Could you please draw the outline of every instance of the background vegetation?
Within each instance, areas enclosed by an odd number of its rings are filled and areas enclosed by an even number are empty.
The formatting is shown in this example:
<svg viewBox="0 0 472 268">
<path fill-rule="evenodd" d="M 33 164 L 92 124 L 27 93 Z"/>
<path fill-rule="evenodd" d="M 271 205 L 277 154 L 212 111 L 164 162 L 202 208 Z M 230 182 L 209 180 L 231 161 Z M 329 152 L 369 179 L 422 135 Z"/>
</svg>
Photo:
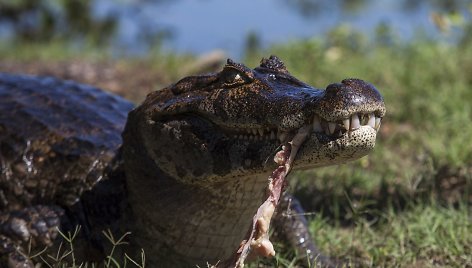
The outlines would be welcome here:
<svg viewBox="0 0 472 268">
<path fill-rule="evenodd" d="M 388 25 L 379 25 L 374 38 L 368 38 L 346 26 L 337 27 L 324 37 L 294 41 L 264 49 L 258 46 L 257 36 L 250 36 L 243 61 L 249 66 L 256 66 L 261 57 L 274 54 L 283 59 L 291 73 L 300 79 L 318 87 L 349 77 L 358 77 L 371 82 L 383 93 L 387 107 L 387 115 L 382 123 L 377 146 L 373 153 L 359 161 L 341 166 L 296 173 L 291 176 L 292 188 L 309 213 L 311 231 L 322 252 L 359 267 L 472 267 L 472 141 L 472 30 L 471 23 L 466 21 L 460 25 L 462 34 L 454 43 L 420 36 L 407 42 L 401 42 L 389 29 Z M 62 18 L 73 30 L 49 38 L 45 38 L 58 24 L 53 16 L 48 15 L 48 7 L 34 7 L 44 9 L 44 25 L 36 34 L 18 28 L 18 38 L 12 42 L 2 42 L 0 46 L 0 71 L 25 72 L 40 74 L 49 74 L 90 83 L 115 92 L 138 102 L 149 92 L 172 82 L 185 75 L 218 69 L 213 65 L 195 65 L 200 60 L 194 56 L 165 53 L 157 47 L 144 56 L 115 58 L 106 48 L 105 36 L 90 30 L 95 24 L 111 33 L 114 24 L 112 19 L 95 22 L 90 18 L 75 19 L 69 14 Z M 0 17 L 13 21 L 25 10 L 8 1 L 0 4 Z M 282 248 L 282 252 L 270 265 L 294 266 L 292 254 Z M 454 21 L 454 17 L 437 17 L 438 27 L 449 27 L 447 21 Z M 79 50 L 69 45 L 71 40 L 93 40 L 84 42 Z M 63 1 L 84 8 L 90 1 Z M 25 1 L 23 5 L 38 5 L 41 1 Z M 62 4 L 66 10 L 69 4 Z"/>
</svg>

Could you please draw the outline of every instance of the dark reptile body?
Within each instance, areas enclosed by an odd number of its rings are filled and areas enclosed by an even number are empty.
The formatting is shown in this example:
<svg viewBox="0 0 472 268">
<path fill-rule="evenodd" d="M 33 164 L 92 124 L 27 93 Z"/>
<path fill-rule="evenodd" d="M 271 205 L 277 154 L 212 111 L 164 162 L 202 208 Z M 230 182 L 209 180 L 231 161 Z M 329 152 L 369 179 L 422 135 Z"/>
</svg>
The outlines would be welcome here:
<svg viewBox="0 0 472 268">
<path fill-rule="evenodd" d="M 0 180 L 0 250 L 4 260 L 21 262 L 30 235 L 34 246 L 50 245 L 57 235 L 55 227 L 70 229 L 77 224 L 83 225 L 83 238 L 90 243 L 83 248 L 104 250 L 98 235 L 107 227 L 117 232 L 132 231 L 132 244 L 145 249 L 150 266 L 188 265 L 214 263 L 230 258 L 247 232 L 252 217 L 265 195 L 268 174 L 276 167 L 271 158 L 281 143 L 277 141 L 237 139 L 238 129 L 261 127 L 266 128 L 275 127 L 289 135 L 312 119 L 315 113 L 327 119 L 334 119 L 358 112 L 374 113 L 381 117 L 385 112 L 381 96 L 372 86 L 360 80 L 352 79 L 328 86 L 327 91 L 318 91 L 291 76 L 277 57 L 270 57 L 254 70 L 230 61 L 220 73 L 185 78 L 173 85 L 149 95 L 144 103 L 130 113 L 123 136 L 123 149 L 120 135 L 132 106 L 129 102 L 91 87 L 54 79 L 0 74 L 0 158 L 2 170 Z M 349 136 L 334 137 L 314 132 L 299 151 L 295 167 L 306 168 L 346 162 L 367 154 L 375 145 L 375 131 L 358 131 Z M 314 253 L 303 217 L 298 215 L 278 225 L 287 230 L 296 225 L 295 232 L 285 232 L 292 245 L 300 245 Z M 95 254 L 85 253 L 88 259 Z"/>
<path fill-rule="evenodd" d="M 122 142 L 121 135 L 128 113 L 134 107 L 131 103 L 92 87 L 46 77 L 47 78 L 0 74 L 0 135 L 1 153 L 0 158 L 2 170 L 1 174 L 0 205 L 2 210 L 11 210 L 37 203 L 51 203 L 67 206 L 75 204 L 84 190 L 89 189 L 103 176 L 104 170 L 111 162 Z"/>
<path fill-rule="evenodd" d="M 134 107 L 130 102 L 93 87 L 49 77 L 37 77 L 18 75 L 0 74 L 0 207 L 1 211 L 0 220 L 0 254 L 3 258 L 15 251 L 19 245 L 26 250 L 31 234 L 33 243 L 38 249 L 51 244 L 57 235 L 56 226 L 70 231 L 74 225 L 80 224 L 83 228 L 82 235 L 91 237 L 90 223 L 94 214 L 103 216 L 95 218 L 101 221 L 112 221 L 106 217 L 119 215 L 119 206 L 109 206 L 111 202 L 122 201 L 109 199 L 113 191 L 108 189 L 100 202 L 86 208 L 90 215 L 85 215 L 82 202 L 92 203 L 97 196 L 79 201 L 84 192 L 90 189 L 100 181 L 107 179 L 108 173 L 118 172 L 119 161 L 114 161 L 122 142 L 121 135 L 128 113 Z M 23 259 L 20 254 L 14 258 Z"/>
</svg>

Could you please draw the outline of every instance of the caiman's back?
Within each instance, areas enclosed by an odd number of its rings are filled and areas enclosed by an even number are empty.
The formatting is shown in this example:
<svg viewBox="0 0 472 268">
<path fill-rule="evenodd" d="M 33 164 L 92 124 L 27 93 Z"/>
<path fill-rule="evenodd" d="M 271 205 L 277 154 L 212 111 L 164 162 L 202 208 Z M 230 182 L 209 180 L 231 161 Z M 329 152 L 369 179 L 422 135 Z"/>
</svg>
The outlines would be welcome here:
<svg viewBox="0 0 472 268">
<path fill-rule="evenodd" d="M 2 232 L 19 240 L 28 240 L 30 233 L 40 233 L 37 243 L 41 244 L 50 242 L 51 238 L 45 227 L 52 228 L 58 221 L 58 216 L 64 213 L 63 209 L 74 204 L 85 190 L 90 189 L 103 175 L 121 144 L 121 133 L 126 121 L 127 114 L 132 108 L 132 104 L 120 98 L 91 87 L 67 81 L 63 81 L 48 77 L 41 78 L 30 76 L 13 75 L 0 73 L 0 206 L 2 229 L 7 229 L 0 232 L 0 256 L 8 252 L 12 242 L 2 236 Z M 23 231 L 17 221 L 38 216 L 37 224 L 30 225 Z M 45 236 L 40 238 L 43 231 Z"/>
</svg>

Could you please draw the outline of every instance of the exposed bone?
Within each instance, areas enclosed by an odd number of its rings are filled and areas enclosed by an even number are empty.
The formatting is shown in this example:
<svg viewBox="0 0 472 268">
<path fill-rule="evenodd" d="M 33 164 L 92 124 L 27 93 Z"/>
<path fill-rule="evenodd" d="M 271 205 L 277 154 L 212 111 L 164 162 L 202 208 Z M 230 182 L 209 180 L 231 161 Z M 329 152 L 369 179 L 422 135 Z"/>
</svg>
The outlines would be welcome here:
<svg viewBox="0 0 472 268">
<path fill-rule="evenodd" d="M 307 138 L 311 131 L 312 126 L 308 125 L 299 129 L 290 142 L 282 147 L 282 150 L 276 153 L 274 160 L 279 166 L 273 172 L 269 178 L 268 191 L 268 197 L 258 209 L 253 218 L 251 228 L 248 233 L 248 239 L 242 241 L 240 246 L 236 254 L 236 260 L 233 267 L 243 268 L 246 259 L 260 256 L 267 257 L 271 257 L 275 255 L 275 251 L 272 244 L 269 239 L 269 229 L 270 223 L 276 208 L 279 203 L 285 182 L 285 178 L 291 170 L 292 164 L 300 147 Z"/>
</svg>

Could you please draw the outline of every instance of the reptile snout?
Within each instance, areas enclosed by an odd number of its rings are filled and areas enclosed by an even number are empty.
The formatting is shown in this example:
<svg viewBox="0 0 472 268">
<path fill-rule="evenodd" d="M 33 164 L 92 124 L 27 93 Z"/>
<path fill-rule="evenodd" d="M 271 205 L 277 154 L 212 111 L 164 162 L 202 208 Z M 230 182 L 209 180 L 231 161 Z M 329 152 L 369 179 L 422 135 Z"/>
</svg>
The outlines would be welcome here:
<svg viewBox="0 0 472 268">
<path fill-rule="evenodd" d="M 385 114 L 385 107 L 383 99 L 381 95 L 375 87 L 369 83 L 359 79 L 346 79 L 339 83 L 331 84 L 326 88 L 325 93 L 319 100 L 315 108 L 317 113 L 322 117 L 330 121 L 342 120 L 350 117 L 355 114 L 372 114 L 381 119 Z"/>
</svg>

